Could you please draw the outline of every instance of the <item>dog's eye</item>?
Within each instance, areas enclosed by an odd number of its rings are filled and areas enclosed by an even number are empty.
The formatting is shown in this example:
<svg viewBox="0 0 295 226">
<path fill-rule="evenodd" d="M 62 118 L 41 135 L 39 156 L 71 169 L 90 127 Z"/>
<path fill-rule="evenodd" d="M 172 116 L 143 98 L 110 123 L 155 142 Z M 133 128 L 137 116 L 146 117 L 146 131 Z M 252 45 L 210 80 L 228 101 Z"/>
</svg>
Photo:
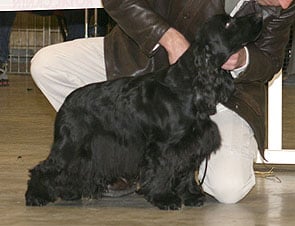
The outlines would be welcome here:
<svg viewBox="0 0 295 226">
<path fill-rule="evenodd" d="M 231 22 L 227 22 L 225 25 L 226 30 L 227 29 L 231 26 Z"/>
</svg>

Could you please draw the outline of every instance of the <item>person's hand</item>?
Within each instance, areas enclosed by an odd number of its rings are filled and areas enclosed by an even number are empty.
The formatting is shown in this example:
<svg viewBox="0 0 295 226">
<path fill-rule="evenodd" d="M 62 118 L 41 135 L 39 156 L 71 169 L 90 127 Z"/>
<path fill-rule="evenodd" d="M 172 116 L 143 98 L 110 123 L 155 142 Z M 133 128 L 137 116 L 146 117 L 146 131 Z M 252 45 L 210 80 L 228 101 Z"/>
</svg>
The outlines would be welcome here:
<svg viewBox="0 0 295 226">
<path fill-rule="evenodd" d="M 243 48 L 237 52 L 230 56 L 228 60 L 222 65 L 222 69 L 227 70 L 233 70 L 237 68 L 239 68 L 245 65 L 246 63 L 246 50 Z"/>
<path fill-rule="evenodd" d="M 162 45 L 166 50 L 168 54 L 169 62 L 170 64 L 174 64 L 183 54 L 188 48 L 189 48 L 190 44 L 184 36 L 179 32 L 173 28 L 169 28 L 159 41 L 160 45 Z"/>
<path fill-rule="evenodd" d="M 262 5 L 273 6 L 281 6 L 283 9 L 287 9 L 293 1 L 294 0 L 255 0 L 259 3 L 258 4 Z"/>
</svg>

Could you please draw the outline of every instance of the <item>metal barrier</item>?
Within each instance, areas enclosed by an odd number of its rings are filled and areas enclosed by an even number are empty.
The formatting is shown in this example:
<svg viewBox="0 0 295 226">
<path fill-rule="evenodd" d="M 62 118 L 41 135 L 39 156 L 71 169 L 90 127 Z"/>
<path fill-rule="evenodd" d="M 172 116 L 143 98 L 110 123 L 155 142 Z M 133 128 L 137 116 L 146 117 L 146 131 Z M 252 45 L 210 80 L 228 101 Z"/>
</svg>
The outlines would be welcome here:
<svg viewBox="0 0 295 226">
<path fill-rule="evenodd" d="M 282 102 L 282 71 L 274 76 L 273 80 L 269 82 L 268 91 L 268 147 L 265 151 L 265 156 L 268 161 L 264 163 L 277 164 L 295 164 L 295 149 L 283 149 L 282 144 Z M 257 158 L 257 163 L 265 162 L 261 158 Z"/>
<path fill-rule="evenodd" d="M 63 41 L 63 38 L 59 28 L 57 20 L 55 16 L 39 16 L 34 14 L 21 12 L 17 14 L 14 25 L 12 29 L 10 40 L 10 56 L 8 68 L 8 73 L 19 74 L 30 74 L 30 61 L 34 54 L 40 49 L 45 46 L 61 42 Z"/>
</svg>

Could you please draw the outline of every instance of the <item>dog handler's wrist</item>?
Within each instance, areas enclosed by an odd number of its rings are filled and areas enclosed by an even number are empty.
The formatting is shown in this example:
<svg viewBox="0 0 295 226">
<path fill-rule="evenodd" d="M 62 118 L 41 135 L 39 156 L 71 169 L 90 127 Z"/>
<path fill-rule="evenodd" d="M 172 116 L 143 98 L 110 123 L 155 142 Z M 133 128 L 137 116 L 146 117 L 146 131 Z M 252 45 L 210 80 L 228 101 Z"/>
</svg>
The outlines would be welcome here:
<svg viewBox="0 0 295 226">
<path fill-rule="evenodd" d="M 175 29 L 171 27 L 164 33 L 164 34 L 160 40 L 159 39 L 159 44 L 165 48 L 168 54 L 170 64 L 174 64 L 185 51 L 189 48 L 190 44 L 182 34 Z"/>
<path fill-rule="evenodd" d="M 235 69 L 231 71 L 231 76 L 232 74 L 233 78 L 237 78 L 239 75 L 241 73 L 245 71 L 249 64 L 249 52 L 247 48 L 248 47 L 244 47 L 246 55 L 246 63 L 241 67 Z"/>
</svg>

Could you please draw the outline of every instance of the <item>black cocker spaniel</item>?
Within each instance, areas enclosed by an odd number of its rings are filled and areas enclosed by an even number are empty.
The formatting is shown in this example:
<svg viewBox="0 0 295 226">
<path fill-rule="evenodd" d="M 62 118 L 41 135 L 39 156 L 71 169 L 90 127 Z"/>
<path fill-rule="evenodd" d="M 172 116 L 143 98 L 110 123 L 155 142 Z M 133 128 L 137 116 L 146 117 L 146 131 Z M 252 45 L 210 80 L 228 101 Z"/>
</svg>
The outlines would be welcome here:
<svg viewBox="0 0 295 226">
<path fill-rule="evenodd" d="M 183 204 L 187 206 L 197 206 L 202 205 L 204 196 L 199 185 L 195 180 L 195 172 L 202 161 L 219 148 L 221 140 L 217 125 L 210 119 L 210 115 L 216 113 L 216 104 L 227 102 L 234 90 L 234 84 L 230 73 L 221 69 L 221 65 L 226 61 L 229 56 L 237 51 L 249 42 L 254 41 L 258 36 L 262 28 L 262 21 L 259 15 L 252 15 L 236 18 L 232 18 L 226 15 L 217 15 L 208 21 L 199 32 L 194 43 L 175 64 L 166 69 L 142 76 L 121 78 L 116 80 L 99 83 L 91 84 L 76 90 L 68 96 L 57 114 L 55 124 L 54 142 L 50 154 L 46 159 L 30 170 L 30 177 L 26 194 L 26 206 L 43 206 L 60 198 L 64 200 L 75 200 L 83 198 L 99 198 L 117 178 L 123 177 L 130 181 L 137 181 L 140 187 L 138 191 L 150 202 L 161 209 L 180 209 Z"/>
</svg>

